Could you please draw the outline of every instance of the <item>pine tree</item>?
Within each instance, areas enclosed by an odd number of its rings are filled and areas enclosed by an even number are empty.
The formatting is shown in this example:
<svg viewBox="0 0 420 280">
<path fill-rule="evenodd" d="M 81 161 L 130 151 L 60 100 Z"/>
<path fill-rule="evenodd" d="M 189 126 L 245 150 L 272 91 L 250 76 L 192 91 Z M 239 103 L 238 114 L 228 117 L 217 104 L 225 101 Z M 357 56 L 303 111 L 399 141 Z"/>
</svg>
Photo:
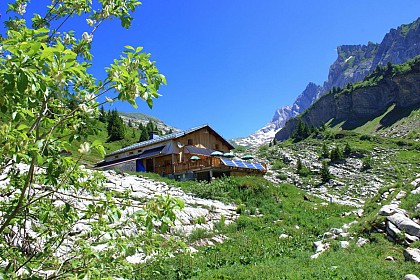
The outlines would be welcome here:
<svg viewBox="0 0 420 280">
<path fill-rule="evenodd" d="M 328 158 L 330 154 L 330 152 L 328 150 L 326 143 L 324 142 L 322 147 L 322 151 L 321 156 L 323 158 Z"/>
<path fill-rule="evenodd" d="M 149 134 L 148 134 L 146 129 L 142 129 L 144 130 L 141 130 L 139 140 L 139 142 L 141 142 L 149 140 Z"/>
<path fill-rule="evenodd" d="M 122 118 L 121 118 L 116 110 L 113 110 L 109 115 L 108 123 L 107 127 L 108 135 L 108 141 L 115 141 L 124 139 L 125 131 L 125 126 Z"/>
<path fill-rule="evenodd" d="M 297 172 L 299 175 L 302 170 L 303 166 L 303 165 L 300 158 L 298 158 L 297 161 Z"/>
<path fill-rule="evenodd" d="M 307 124 L 299 117 L 298 119 L 298 123 L 296 129 L 293 133 L 293 136 L 297 141 L 305 139 L 310 135 L 310 130 Z"/>
<path fill-rule="evenodd" d="M 348 142 L 347 141 L 344 149 L 344 154 L 345 156 L 349 156 L 350 155 L 352 151 L 350 146 Z"/>
<path fill-rule="evenodd" d="M 330 157 L 331 161 L 335 161 L 342 160 L 343 158 L 343 153 L 339 147 L 338 146 L 336 147 L 335 148 L 331 150 Z"/>
<path fill-rule="evenodd" d="M 130 118 L 128 122 L 128 127 L 133 127 L 132 121 Z"/>
<path fill-rule="evenodd" d="M 331 173 L 330 173 L 327 161 L 323 161 L 322 163 L 322 167 L 320 171 L 321 179 L 324 183 L 329 181 L 332 177 Z"/>
<path fill-rule="evenodd" d="M 98 120 L 103 123 L 106 123 L 106 113 L 103 106 L 102 105 L 100 109 L 100 113 L 98 119 Z"/>
</svg>

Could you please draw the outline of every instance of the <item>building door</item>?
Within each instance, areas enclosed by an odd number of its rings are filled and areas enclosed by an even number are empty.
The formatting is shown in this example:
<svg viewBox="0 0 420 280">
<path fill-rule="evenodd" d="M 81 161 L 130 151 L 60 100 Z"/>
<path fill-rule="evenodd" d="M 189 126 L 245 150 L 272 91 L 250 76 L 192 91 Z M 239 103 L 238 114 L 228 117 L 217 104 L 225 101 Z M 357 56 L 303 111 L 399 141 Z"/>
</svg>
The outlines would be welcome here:
<svg viewBox="0 0 420 280">
<path fill-rule="evenodd" d="M 146 159 L 146 171 L 149 172 L 154 172 L 154 168 L 153 159 Z"/>
<path fill-rule="evenodd" d="M 137 161 L 136 159 L 136 172 L 145 172 L 146 170 L 143 164 L 143 160 L 142 159 L 138 159 Z"/>
</svg>

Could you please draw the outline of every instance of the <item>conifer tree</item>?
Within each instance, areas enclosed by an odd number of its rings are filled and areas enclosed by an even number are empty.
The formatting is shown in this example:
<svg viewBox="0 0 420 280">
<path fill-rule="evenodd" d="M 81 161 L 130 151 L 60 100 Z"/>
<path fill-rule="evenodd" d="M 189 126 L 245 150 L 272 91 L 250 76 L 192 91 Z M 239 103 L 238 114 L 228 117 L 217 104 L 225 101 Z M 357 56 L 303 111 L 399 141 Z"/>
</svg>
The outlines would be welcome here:
<svg viewBox="0 0 420 280">
<path fill-rule="evenodd" d="M 320 171 L 321 179 L 324 183 L 329 181 L 332 177 L 331 172 L 330 174 L 329 167 L 327 161 L 323 160 L 325 161 L 322 161 L 322 167 Z"/>
<path fill-rule="evenodd" d="M 106 113 L 103 106 L 101 106 L 99 114 L 98 120 L 103 123 L 106 123 Z"/>
<path fill-rule="evenodd" d="M 352 151 L 350 146 L 348 142 L 347 141 L 344 149 L 344 154 L 345 156 L 349 156 L 350 155 Z"/>
<path fill-rule="evenodd" d="M 326 143 L 324 142 L 322 147 L 322 151 L 321 156 L 323 158 L 328 158 L 330 154 L 330 152 L 328 150 Z"/>
<path fill-rule="evenodd" d="M 108 121 L 107 129 L 108 135 L 108 141 L 114 141 L 121 140 L 124 138 L 125 132 L 125 127 L 124 123 L 122 119 L 119 115 L 117 111 L 118 110 L 112 110 L 110 114 Z"/>
<path fill-rule="evenodd" d="M 141 142 L 149 140 L 149 134 L 148 134 L 146 129 L 142 129 L 144 130 L 141 130 L 139 140 L 139 142 Z"/>
</svg>

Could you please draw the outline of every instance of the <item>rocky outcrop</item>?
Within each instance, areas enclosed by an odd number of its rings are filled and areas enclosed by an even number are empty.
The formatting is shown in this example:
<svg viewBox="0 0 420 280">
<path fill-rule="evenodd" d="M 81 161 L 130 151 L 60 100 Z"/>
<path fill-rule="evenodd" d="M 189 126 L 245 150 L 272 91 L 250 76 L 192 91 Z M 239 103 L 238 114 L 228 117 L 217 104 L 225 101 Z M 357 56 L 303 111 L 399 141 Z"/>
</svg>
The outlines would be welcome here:
<svg viewBox="0 0 420 280">
<path fill-rule="evenodd" d="M 351 91 L 343 91 L 338 94 L 328 94 L 324 95 L 305 112 L 301 116 L 304 122 L 317 126 L 327 122 L 333 118 L 336 123 L 345 122 L 343 128 L 350 129 L 370 119 L 382 115 L 389 107 L 394 104 L 398 107 L 406 108 L 420 103 L 420 61 L 417 61 L 410 72 L 392 77 L 387 77 L 378 82 L 376 86 L 366 86 L 357 88 Z M 290 119 L 280 131 L 276 135 L 276 140 L 285 140 L 290 136 L 297 126 L 298 119 Z"/>
<path fill-rule="evenodd" d="M 420 54 L 420 18 L 412 23 L 402 25 L 396 29 L 392 29 L 387 33 L 380 44 L 370 42 L 366 45 L 342 45 L 337 47 L 337 59 L 330 67 L 327 79 L 322 86 L 310 82 L 305 89 L 296 99 L 292 106 L 284 106 L 277 109 L 272 119 L 264 128 L 257 131 L 247 138 L 243 138 L 247 145 L 267 143 L 272 139 L 268 136 L 274 134 L 284 126 L 286 121 L 298 115 L 308 108 L 320 97 L 325 93 L 336 87 L 344 88 L 349 83 L 355 83 L 363 80 L 365 76 L 373 72 L 378 65 L 384 66 L 389 62 L 396 64 L 400 64 Z M 264 139 L 264 141 L 258 141 L 258 138 Z M 267 133 L 267 137 L 263 136 Z"/>
<path fill-rule="evenodd" d="M 408 248 L 404 250 L 403 255 L 404 253 L 405 260 L 409 261 L 413 261 L 417 263 L 420 263 L 420 249 L 414 248 Z"/>
</svg>

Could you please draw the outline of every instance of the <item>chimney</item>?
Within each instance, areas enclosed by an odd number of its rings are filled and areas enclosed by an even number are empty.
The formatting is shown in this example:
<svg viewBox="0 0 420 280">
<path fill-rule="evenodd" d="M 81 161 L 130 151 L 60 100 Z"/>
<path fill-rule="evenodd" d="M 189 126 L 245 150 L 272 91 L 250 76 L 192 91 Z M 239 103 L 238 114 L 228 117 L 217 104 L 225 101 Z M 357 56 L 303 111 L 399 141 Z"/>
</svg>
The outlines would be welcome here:
<svg viewBox="0 0 420 280">
<path fill-rule="evenodd" d="M 150 132 L 149 135 L 149 140 L 156 139 L 160 137 L 157 132 Z"/>
</svg>

